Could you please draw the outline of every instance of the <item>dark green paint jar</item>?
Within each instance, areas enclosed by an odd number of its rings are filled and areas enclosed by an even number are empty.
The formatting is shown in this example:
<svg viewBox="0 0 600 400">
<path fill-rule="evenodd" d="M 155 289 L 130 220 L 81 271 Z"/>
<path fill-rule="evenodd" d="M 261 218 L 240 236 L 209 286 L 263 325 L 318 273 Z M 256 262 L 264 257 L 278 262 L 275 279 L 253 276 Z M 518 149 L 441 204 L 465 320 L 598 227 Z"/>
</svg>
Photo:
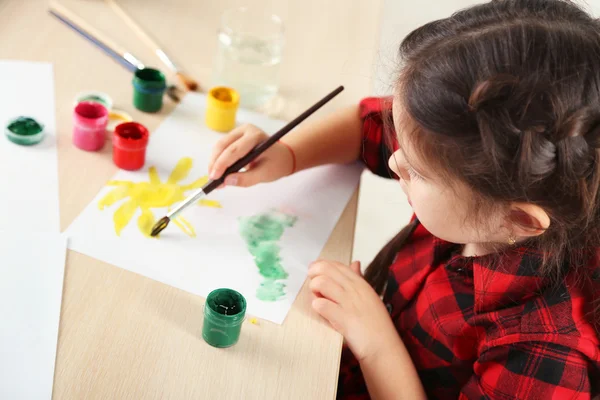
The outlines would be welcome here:
<svg viewBox="0 0 600 400">
<path fill-rule="evenodd" d="M 220 348 L 224 348 L 232 346 L 237 343 L 245 317 L 246 307 L 246 299 L 238 292 L 232 289 L 224 288 L 213 290 L 208 296 L 204 308 L 204 320 L 202 332 L 203 338 L 209 345 Z"/>
<path fill-rule="evenodd" d="M 150 68 L 144 68 L 136 71 L 132 82 L 134 90 L 133 99 L 133 103 L 136 108 L 144 112 L 157 112 L 162 108 L 163 102 L 163 96 L 166 89 L 166 79 L 163 73 L 158 70 Z"/>
<path fill-rule="evenodd" d="M 5 134 L 10 141 L 16 144 L 27 146 L 34 145 L 42 141 L 45 135 L 44 126 L 32 118 L 22 116 L 14 119 L 9 122 L 5 129 Z"/>
</svg>

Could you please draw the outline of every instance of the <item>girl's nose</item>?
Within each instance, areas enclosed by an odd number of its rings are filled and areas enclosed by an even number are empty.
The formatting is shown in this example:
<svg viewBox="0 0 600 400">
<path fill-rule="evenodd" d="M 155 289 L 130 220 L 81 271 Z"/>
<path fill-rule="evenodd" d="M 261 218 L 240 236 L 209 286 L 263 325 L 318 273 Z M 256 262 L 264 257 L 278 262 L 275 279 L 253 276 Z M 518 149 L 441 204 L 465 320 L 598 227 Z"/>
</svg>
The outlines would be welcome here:
<svg viewBox="0 0 600 400">
<path fill-rule="evenodd" d="M 396 176 L 400 177 L 400 172 L 398 169 L 398 162 L 396 158 L 398 155 L 398 151 L 397 151 L 393 153 L 388 160 L 388 166 L 396 175 Z"/>
</svg>

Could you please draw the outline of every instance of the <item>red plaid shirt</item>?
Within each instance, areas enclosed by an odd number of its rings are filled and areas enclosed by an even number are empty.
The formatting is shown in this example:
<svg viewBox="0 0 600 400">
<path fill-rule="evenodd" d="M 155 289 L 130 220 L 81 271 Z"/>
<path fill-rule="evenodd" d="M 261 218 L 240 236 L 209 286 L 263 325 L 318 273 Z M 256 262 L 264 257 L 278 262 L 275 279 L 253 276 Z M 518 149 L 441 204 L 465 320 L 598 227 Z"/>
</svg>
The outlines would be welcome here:
<svg viewBox="0 0 600 400">
<path fill-rule="evenodd" d="M 391 267 L 386 292 L 383 299 L 418 372 L 429 399 L 589 399 L 600 391 L 600 341 L 590 322 L 589 311 L 592 302 L 600 293 L 600 272 L 595 282 L 585 285 L 570 273 L 558 287 L 536 273 L 542 259 L 536 250 L 523 247 L 512 250 L 501 256 L 463 257 L 457 245 L 433 237 L 422 225 L 418 224 Z M 391 177 L 387 167 L 388 151 L 385 138 L 387 134 L 381 110 L 390 108 L 390 102 L 381 103 L 381 99 L 369 98 L 362 101 L 364 160 L 368 168 L 380 176 Z M 370 398 L 358 363 L 349 350 L 344 347 L 337 398 L 357 400 Z M 600 258 L 598 254 L 590 263 L 590 268 L 598 269 Z"/>
</svg>

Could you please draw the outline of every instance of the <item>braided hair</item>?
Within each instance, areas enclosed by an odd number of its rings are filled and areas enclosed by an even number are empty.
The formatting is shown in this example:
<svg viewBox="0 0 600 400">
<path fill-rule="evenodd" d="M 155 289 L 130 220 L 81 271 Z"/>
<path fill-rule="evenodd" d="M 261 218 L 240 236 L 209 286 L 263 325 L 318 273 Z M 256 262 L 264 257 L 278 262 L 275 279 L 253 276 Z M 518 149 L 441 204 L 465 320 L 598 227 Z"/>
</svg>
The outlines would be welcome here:
<svg viewBox="0 0 600 400">
<path fill-rule="evenodd" d="M 559 278 L 568 270 L 593 279 L 597 271 L 588 271 L 586 261 L 600 246 L 600 23 L 571 2 L 558 0 L 496 0 L 465 9 L 447 18 L 432 22 L 417 29 L 406 37 L 400 48 L 403 64 L 397 87 L 397 94 L 405 113 L 416 128 L 411 137 L 415 148 L 425 160 L 450 181 L 457 179 L 468 185 L 475 195 L 474 210 L 487 210 L 495 204 L 526 202 L 541 207 L 550 217 L 550 225 L 544 233 L 530 240 L 529 245 L 539 249 L 545 257 L 540 273 Z M 367 269 L 365 276 L 379 294 L 384 290 L 390 265 L 399 249 L 416 226 L 415 220 L 383 248 Z"/>
</svg>

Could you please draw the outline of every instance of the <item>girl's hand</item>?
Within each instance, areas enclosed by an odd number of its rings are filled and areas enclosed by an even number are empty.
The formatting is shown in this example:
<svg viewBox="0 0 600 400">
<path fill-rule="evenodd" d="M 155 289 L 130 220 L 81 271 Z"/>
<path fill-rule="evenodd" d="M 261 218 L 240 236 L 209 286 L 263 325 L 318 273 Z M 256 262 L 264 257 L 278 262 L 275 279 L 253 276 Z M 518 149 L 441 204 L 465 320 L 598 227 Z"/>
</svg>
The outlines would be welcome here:
<svg viewBox="0 0 600 400">
<path fill-rule="evenodd" d="M 390 344 L 396 344 L 400 338 L 386 308 L 379 296 L 364 279 L 360 271 L 360 263 L 355 262 L 349 267 L 340 263 L 328 261 L 317 261 L 310 266 L 308 273 L 310 280 L 309 288 L 317 297 L 312 304 L 314 309 L 323 317 L 329 321 L 333 328 L 343 335 L 347 344 L 357 359 L 362 362 L 386 351 Z"/>
<path fill-rule="evenodd" d="M 233 173 L 226 178 L 225 185 L 248 187 L 259 183 L 274 181 L 291 173 L 293 168 L 293 157 L 289 149 L 281 143 L 275 143 L 245 168 L 244 172 Z M 209 163 L 209 173 L 211 179 L 219 179 L 226 169 L 248 153 L 257 145 L 266 139 L 268 135 L 255 126 L 247 124 L 235 129 L 218 141 L 213 150 Z"/>
</svg>

